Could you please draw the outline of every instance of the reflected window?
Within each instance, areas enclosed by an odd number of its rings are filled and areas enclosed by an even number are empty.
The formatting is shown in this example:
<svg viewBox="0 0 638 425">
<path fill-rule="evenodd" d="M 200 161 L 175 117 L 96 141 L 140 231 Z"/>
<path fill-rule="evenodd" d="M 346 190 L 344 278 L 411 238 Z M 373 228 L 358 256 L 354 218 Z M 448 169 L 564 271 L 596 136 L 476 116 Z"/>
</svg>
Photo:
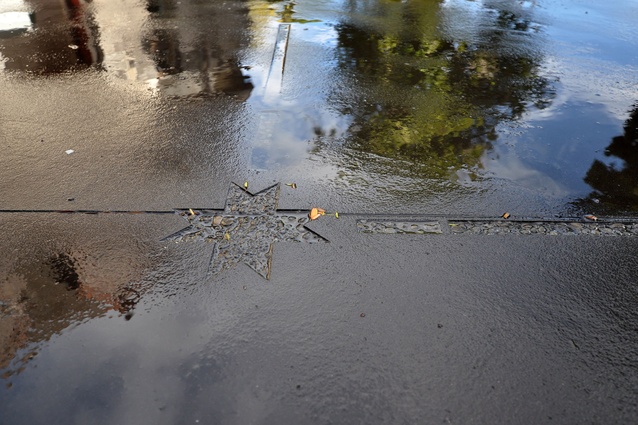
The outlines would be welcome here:
<svg viewBox="0 0 638 425">
<path fill-rule="evenodd" d="M 9 31 L 22 30 L 30 28 L 32 25 L 30 14 L 26 12 L 5 12 L 0 14 L 0 35 L 2 32 Z"/>
</svg>

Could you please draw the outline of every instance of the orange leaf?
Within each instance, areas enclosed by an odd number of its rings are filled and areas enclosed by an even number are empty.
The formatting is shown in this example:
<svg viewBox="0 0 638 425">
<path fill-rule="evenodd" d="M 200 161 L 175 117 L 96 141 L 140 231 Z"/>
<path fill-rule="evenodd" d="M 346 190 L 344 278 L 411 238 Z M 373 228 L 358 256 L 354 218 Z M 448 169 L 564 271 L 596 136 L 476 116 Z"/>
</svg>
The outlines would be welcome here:
<svg viewBox="0 0 638 425">
<path fill-rule="evenodd" d="M 325 210 L 315 207 L 313 208 L 312 208 L 309 214 L 309 216 L 310 220 L 314 220 L 325 214 Z"/>
</svg>

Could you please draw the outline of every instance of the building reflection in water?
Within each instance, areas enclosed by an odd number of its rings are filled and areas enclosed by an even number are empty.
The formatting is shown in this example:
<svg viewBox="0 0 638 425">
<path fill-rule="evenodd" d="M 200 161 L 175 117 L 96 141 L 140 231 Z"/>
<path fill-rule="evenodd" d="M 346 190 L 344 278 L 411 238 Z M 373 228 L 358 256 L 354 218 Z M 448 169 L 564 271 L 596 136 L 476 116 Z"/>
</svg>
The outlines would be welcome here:
<svg viewBox="0 0 638 425">
<path fill-rule="evenodd" d="M 31 359 L 36 356 L 42 343 L 48 341 L 55 335 L 88 319 L 98 317 L 112 311 L 119 313 L 127 320 L 131 318 L 135 307 L 144 293 L 150 289 L 149 283 L 140 283 L 141 271 L 139 265 L 125 266 L 119 261 L 115 264 L 103 264 L 98 270 L 94 270 L 97 253 L 90 255 L 79 252 L 60 252 L 43 256 L 35 254 L 31 258 L 3 274 L 3 283 L 0 287 L 0 367 L 3 371 L 2 377 L 7 379 L 23 370 Z"/>
<path fill-rule="evenodd" d="M 240 5 L 237 9 L 229 12 L 224 8 L 214 5 L 196 7 L 173 0 L 147 0 L 146 9 L 150 14 L 142 36 L 142 48 L 153 61 L 157 72 L 157 78 L 149 83 L 168 94 L 178 96 L 201 95 L 223 93 L 235 96 L 242 101 L 248 99 L 253 88 L 248 76 L 243 74 L 237 57 L 241 46 L 242 37 L 233 37 L 231 28 L 247 28 L 247 9 Z M 223 19 L 217 20 L 224 25 L 210 25 L 209 18 L 211 13 L 228 15 Z M 212 10 L 199 10 L 208 8 Z"/>
<path fill-rule="evenodd" d="M 172 96 L 188 96 L 225 93 L 244 100 L 249 97 L 253 87 L 249 77 L 243 73 L 239 64 L 238 53 L 246 39 L 241 32 L 248 27 L 247 8 L 240 2 L 228 7 L 215 3 L 205 5 L 169 0 L 148 0 L 144 7 L 134 2 L 117 5 L 89 0 L 67 0 L 54 2 L 46 0 L 14 0 L 9 4 L 0 5 L 0 71 L 18 71 L 39 74 L 52 74 L 91 68 L 103 70 L 118 77 L 146 83 L 151 88 Z M 210 14 L 217 16 L 222 25 L 210 25 Z M 127 16 L 123 22 L 121 16 Z"/>
<path fill-rule="evenodd" d="M 7 71 L 24 71 L 39 74 L 50 74 L 101 66 L 104 56 L 99 44 L 99 28 L 95 20 L 92 5 L 87 0 L 70 0 L 54 2 L 45 0 L 22 0 L 12 2 L 3 8 L 4 21 L 0 31 L 0 53 L 3 59 L 3 68 Z M 25 21 L 28 15 L 29 24 Z"/>
<path fill-rule="evenodd" d="M 164 218 L 154 216 L 126 219 L 122 221 L 118 217 L 75 214 L 39 215 L 17 214 L 5 214 L 1 223 L 4 236 L 0 241 L 0 252 L 11 253 L 0 258 L 0 377 L 6 378 L 5 385 L 10 384 L 12 376 L 20 372 L 41 349 L 58 335 L 92 319 L 107 315 L 124 321 L 132 318 L 135 310 L 152 291 L 161 291 L 164 280 L 164 263 L 159 236 Z"/>
</svg>

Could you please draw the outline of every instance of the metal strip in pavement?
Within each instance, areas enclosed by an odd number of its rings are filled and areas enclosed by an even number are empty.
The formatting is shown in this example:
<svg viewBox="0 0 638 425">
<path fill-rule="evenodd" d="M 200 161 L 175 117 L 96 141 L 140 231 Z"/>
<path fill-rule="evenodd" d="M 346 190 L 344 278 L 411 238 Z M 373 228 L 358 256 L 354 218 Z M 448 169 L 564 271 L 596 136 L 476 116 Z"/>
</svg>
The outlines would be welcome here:
<svg viewBox="0 0 638 425">
<path fill-rule="evenodd" d="M 280 24 L 279 26 L 269 73 L 267 79 L 265 93 L 266 97 L 278 94 L 281 90 L 283 79 L 284 69 L 290 31 L 290 24 Z"/>
<path fill-rule="evenodd" d="M 175 214 L 176 209 L 168 210 L 103 210 L 81 209 L 68 210 L 62 209 L 6 209 L 0 210 L 0 214 L 5 213 L 9 213 L 48 214 L 52 213 L 69 214 L 88 214 L 92 215 L 99 214 Z"/>
</svg>

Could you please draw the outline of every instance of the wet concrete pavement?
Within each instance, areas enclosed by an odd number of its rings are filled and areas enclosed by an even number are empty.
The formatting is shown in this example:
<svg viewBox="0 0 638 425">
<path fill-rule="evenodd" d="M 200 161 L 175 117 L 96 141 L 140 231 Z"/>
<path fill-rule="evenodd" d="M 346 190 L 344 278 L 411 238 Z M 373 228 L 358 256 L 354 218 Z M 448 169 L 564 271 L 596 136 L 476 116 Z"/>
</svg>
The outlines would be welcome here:
<svg viewBox="0 0 638 425">
<path fill-rule="evenodd" d="M 60 215 L 16 216 L 3 220 L 2 231 L 15 236 L 3 239 L 2 251 L 13 252 L 18 263 L 2 266 L 11 271 L 8 282 L 20 282 L 20 312 L 12 311 L 14 336 L 25 341 L 14 354 L 0 402 L 4 423 L 363 423 L 514 423 L 632 423 L 636 416 L 636 290 L 633 284 L 638 268 L 634 259 L 638 241 L 636 237 L 431 235 L 383 235 L 356 232 L 356 217 L 322 218 L 310 227 L 331 241 L 327 244 L 276 243 L 269 282 L 243 264 L 211 277 L 209 266 L 212 244 L 158 242 L 167 230 L 181 227 L 175 217 Z M 83 286 L 76 293 L 54 283 L 56 270 L 50 257 L 66 251 Z M 137 291 L 132 317 L 98 306 L 105 290 L 120 295 L 125 287 Z M 21 324 L 25 328 L 20 336 L 14 334 Z M 14 340 L 3 347 L 16 347 Z"/>
<path fill-rule="evenodd" d="M 638 59 L 632 4 L 606 8 L 579 2 L 323 2 L 311 5 L 289 2 L 50 2 L 31 0 L 0 5 L 0 203 L 0 384 L 0 424 L 60 423 L 634 423 L 638 415 L 637 238 L 635 234 L 635 78 Z M 278 27 L 291 24 L 280 91 L 268 89 Z M 311 222 L 306 215 L 312 206 L 325 208 L 326 214 Z M 267 189 L 278 182 L 277 195 Z"/>
</svg>

